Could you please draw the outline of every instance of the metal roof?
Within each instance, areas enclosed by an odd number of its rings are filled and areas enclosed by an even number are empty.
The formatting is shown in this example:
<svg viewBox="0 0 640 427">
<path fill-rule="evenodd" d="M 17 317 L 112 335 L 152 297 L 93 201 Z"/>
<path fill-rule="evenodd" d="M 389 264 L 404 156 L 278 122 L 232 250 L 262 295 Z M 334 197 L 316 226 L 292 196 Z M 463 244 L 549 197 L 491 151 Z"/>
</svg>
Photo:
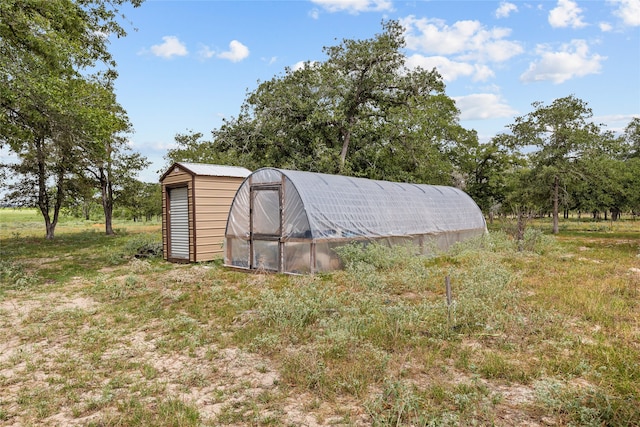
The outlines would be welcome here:
<svg viewBox="0 0 640 427">
<path fill-rule="evenodd" d="M 201 163 L 177 162 L 176 164 L 195 175 L 206 176 L 234 177 L 245 178 L 251 174 L 251 171 L 243 167 L 222 165 L 207 164 Z"/>
</svg>

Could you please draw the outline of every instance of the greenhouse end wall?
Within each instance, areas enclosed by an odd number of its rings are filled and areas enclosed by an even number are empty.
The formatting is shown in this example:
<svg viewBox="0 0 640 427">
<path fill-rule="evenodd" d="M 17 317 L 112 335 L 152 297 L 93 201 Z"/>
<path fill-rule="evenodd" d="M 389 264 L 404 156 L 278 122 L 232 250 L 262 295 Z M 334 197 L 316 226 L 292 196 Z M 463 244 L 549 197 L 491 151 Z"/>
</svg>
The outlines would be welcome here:
<svg viewBox="0 0 640 427">
<path fill-rule="evenodd" d="M 436 249 L 445 250 L 456 242 L 486 233 L 486 224 L 480 209 L 465 192 L 452 187 L 397 183 L 342 176 L 268 168 L 264 168 L 254 172 L 245 179 L 236 194 L 230 209 L 225 236 L 225 265 L 242 269 L 303 274 L 330 271 L 342 268 L 335 249 L 351 242 L 377 242 L 389 245 L 413 244 L 424 254 Z"/>
</svg>

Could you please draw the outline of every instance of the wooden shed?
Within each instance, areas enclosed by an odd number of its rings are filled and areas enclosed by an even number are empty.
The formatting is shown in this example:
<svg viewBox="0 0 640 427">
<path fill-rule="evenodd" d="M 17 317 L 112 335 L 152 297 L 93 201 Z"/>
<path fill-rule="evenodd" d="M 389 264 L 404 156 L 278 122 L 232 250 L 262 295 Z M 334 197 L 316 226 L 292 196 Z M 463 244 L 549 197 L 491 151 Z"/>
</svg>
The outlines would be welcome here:
<svg viewBox="0 0 640 427">
<path fill-rule="evenodd" d="M 241 167 L 179 162 L 173 164 L 161 177 L 163 214 L 162 223 L 163 251 L 164 259 L 173 262 L 192 262 L 209 261 L 222 254 L 225 229 L 230 207 L 237 190 L 244 180 L 251 172 L 247 169 Z"/>
</svg>

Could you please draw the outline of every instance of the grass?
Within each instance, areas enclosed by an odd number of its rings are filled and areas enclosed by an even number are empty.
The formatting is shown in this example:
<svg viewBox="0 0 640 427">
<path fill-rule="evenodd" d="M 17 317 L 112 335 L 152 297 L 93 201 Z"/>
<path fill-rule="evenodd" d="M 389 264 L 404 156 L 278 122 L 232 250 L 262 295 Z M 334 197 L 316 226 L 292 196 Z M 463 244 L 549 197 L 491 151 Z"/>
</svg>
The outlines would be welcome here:
<svg viewBox="0 0 640 427">
<path fill-rule="evenodd" d="M 548 220 L 535 220 L 519 245 L 496 222 L 488 237 L 458 245 L 445 254 L 425 258 L 412 256 L 412 248 L 347 247 L 341 251 L 346 270 L 313 276 L 254 275 L 226 270 L 219 261 L 186 265 L 165 263 L 157 253 L 160 237 L 159 223 L 116 222 L 117 236 L 106 237 L 94 223 L 62 218 L 54 243 L 44 241 L 42 226 L 33 211 L 0 209 L 0 425 L 190 426 L 201 425 L 373 425 L 377 426 L 422 425 L 640 425 L 640 304 L 640 221 L 602 222 L 570 220 L 561 223 L 561 235 L 550 237 Z M 449 276 L 454 294 L 451 305 L 446 303 L 444 281 Z M 141 251 L 151 255 L 145 258 L 134 257 Z"/>
</svg>

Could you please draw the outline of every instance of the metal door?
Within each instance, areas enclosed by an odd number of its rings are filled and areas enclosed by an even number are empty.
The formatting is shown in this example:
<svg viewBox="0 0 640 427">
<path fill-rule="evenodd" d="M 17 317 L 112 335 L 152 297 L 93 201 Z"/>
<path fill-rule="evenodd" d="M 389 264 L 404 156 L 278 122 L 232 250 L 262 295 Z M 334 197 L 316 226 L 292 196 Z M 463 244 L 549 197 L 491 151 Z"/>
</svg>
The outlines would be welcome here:
<svg viewBox="0 0 640 427">
<path fill-rule="evenodd" d="M 260 270 L 277 271 L 281 271 L 281 245 L 280 245 L 282 225 L 281 192 L 281 186 L 277 185 L 269 186 L 256 186 L 251 188 L 250 212 L 251 212 L 250 224 L 251 232 L 250 246 L 251 256 L 251 268 Z"/>
<path fill-rule="evenodd" d="M 187 187 L 169 189 L 169 225 L 168 223 L 170 237 L 169 254 L 169 258 L 178 259 L 189 259 L 189 226 L 188 203 L 188 192 Z"/>
</svg>

